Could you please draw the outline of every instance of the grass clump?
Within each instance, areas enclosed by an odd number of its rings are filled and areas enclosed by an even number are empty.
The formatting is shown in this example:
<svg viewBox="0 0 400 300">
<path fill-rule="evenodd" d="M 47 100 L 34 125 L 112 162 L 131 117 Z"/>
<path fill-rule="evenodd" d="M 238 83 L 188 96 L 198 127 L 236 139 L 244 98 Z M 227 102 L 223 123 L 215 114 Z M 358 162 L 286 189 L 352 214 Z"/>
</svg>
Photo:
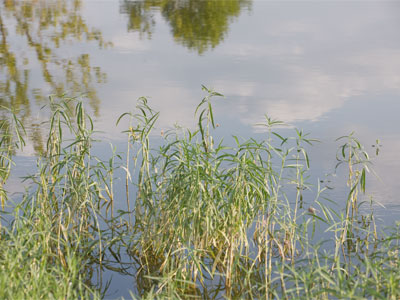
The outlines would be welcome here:
<svg viewBox="0 0 400 300">
<path fill-rule="evenodd" d="M 212 103 L 220 94 L 203 87 L 207 94 L 196 109 L 197 129 L 177 129 L 164 134 L 163 143 L 157 149 L 150 144 L 159 114 L 152 109 L 145 98 L 139 99 L 136 112 L 122 114 L 118 121 L 129 116 L 131 124 L 126 132 L 128 141 L 125 159 L 115 153 L 107 162 L 91 155 L 93 126 L 81 103 L 75 103 L 70 99 L 52 103 L 47 150 L 39 160 L 37 174 L 30 177 L 32 185 L 22 201 L 15 207 L 12 222 L 3 227 L 0 242 L 0 287 L 5 287 L 10 277 L 14 280 L 8 289 L 0 289 L 2 298 L 35 297 L 46 294 L 45 298 L 101 298 L 107 295 L 102 275 L 105 270 L 132 276 L 132 297 L 147 299 L 227 298 L 266 299 L 314 299 L 348 298 L 398 299 L 399 295 L 399 236 L 398 225 L 384 231 L 377 230 L 373 213 L 362 209 L 370 158 L 353 134 L 337 139 L 342 142 L 337 154 L 338 167 L 345 166 L 347 174 L 348 194 L 343 197 L 343 210 L 323 197 L 325 188 L 309 184 L 310 160 L 306 150 L 317 141 L 298 129 L 292 137 L 283 137 L 274 127 L 283 124 L 266 116 L 264 124 L 268 132 L 263 140 L 233 138 L 233 146 L 215 141 L 211 132 L 216 128 Z M 115 189 L 113 184 L 123 176 L 125 190 Z M 22 284 L 30 288 L 21 291 Z"/>
<path fill-rule="evenodd" d="M 129 174 L 135 174 L 134 222 L 129 253 L 138 264 L 137 287 L 139 295 L 181 298 L 191 297 L 198 298 L 317 298 L 398 297 L 398 287 L 390 280 L 395 280 L 398 257 L 385 255 L 388 249 L 395 251 L 398 242 L 396 230 L 392 231 L 388 241 L 378 235 L 373 215 L 359 212 L 370 162 L 368 155 L 353 134 L 337 139 L 343 142 L 337 154 L 338 166 L 347 165 L 349 193 L 344 198 L 345 210 L 336 209 L 320 195 L 325 191 L 319 185 L 312 187 L 307 181 L 310 166 L 307 149 L 316 141 L 297 129 L 293 137 L 283 137 L 273 129 L 282 123 L 266 117 L 267 137 L 260 142 L 253 139 L 242 141 L 234 136 L 235 146 L 228 147 L 214 141 L 211 131 L 215 126 L 211 100 L 221 95 L 205 88 L 207 95 L 196 108 L 198 126 L 196 130 L 183 130 L 166 134 L 164 145 L 158 150 L 150 150 L 149 133 L 158 116 L 142 98 L 138 108 L 140 115 L 131 115 L 137 126 L 128 133 L 130 144 L 136 154 L 133 165 L 139 167 Z M 394 275 L 389 281 L 383 278 L 372 286 L 371 264 L 380 268 L 378 273 Z M 322 241 L 316 239 L 317 230 L 324 231 Z M 312 191 L 316 197 L 305 203 L 304 194 L 310 197 Z"/>
<path fill-rule="evenodd" d="M 88 262 L 79 252 L 79 244 L 72 247 L 64 240 L 60 247 L 64 248 L 62 254 L 55 249 L 49 249 L 50 244 L 58 244 L 62 241 L 57 240 L 52 227 L 42 216 L 32 215 L 32 212 L 19 212 L 23 214 L 15 219 L 11 228 L 4 231 L 0 243 L 0 299 L 76 299 L 99 298 L 99 293 L 91 287 L 89 274 L 84 272 L 84 267 Z"/>
<path fill-rule="evenodd" d="M 54 299 L 99 298 L 99 293 L 92 285 L 93 261 L 99 262 L 101 258 L 101 240 L 97 216 L 98 206 L 102 203 L 98 186 L 100 181 L 93 177 L 94 169 L 91 165 L 90 145 L 91 141 L 91 127 L 86 125 L 90 120 L 85 114 L 81 103 L 77 104 L 75 110 L 71 110 L 71 99 L 66 99 L 59 103 L 51 102 L 52 115 L 48 125 L 49 129 L 47 144 L 47 150 L 38 161 L 38 172 L 26 179 L 31 181 L 31 188 L 13 209 L 12 216 L 7 218 L 9 225 L 3 226 L 0 241 L 0 298 L 5 299 Z M 67 145 L 64 136 L 67 128 L 72 139 Z M 14 146 L 8 142 L 13 140 L 10 138 L 2 143 L 8 150 Z"/>
</svg>

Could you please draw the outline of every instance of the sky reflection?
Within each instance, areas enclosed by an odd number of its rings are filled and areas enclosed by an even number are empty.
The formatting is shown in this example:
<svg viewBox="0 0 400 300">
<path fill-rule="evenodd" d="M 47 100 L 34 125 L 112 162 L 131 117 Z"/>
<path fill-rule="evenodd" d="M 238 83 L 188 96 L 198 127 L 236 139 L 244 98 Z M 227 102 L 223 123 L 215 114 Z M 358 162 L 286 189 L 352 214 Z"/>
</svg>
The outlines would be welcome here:
<svg viewBox="0 0 400 300">
<path fill-rule="evenodd" d="M 392 188 L 386 190 L 391 202 L 399 200 L 395 193 L 396 181 L 400 180 L 397 170 L 400 166 L 397 156 L 400 150 L 400 127 L 396 117 L 400 107 L 400 39 L 398 34 L 400 3 L 387 1 L 322 1 L 223 1 L 235 5 L 224 11 L 226 18 L 221 26 L 213 25 L 220 33 L 215 41 L 205 35 L 199 42 L 192 42 L 190 35 L 179 34 L 174 22 L 179 17 L 182 22 L 189 22 L 191 18 L 181 17 L 182 10 L 172 11 L 165 1 L 102 1 L 89 0 L 82 2 L 79 14 L 89 27 L 100 31 L 102 40 L 112 43 L 113 47 L 99 47 L 94 43 L 63 44 L 62 53 L 74 57 L 85 54 L 90 58 L 90 66 L 98 66 L 108 79 L 99 84 L 91 84 L 96 90 L 96 126 L 104 139 L 119 142 L 123 139 L 123 126 L 115 127 L 115 121 L 119 115 L 134 108 L 137 97 L 148 96 L 150 105 L 161 112 L 156 134 L 176 123 L 190 127 L 194 126 L 194 109 L 204 95 L 201 89 L 201 83 L 225 95 L 225 99 L 218 100 L 215 107 L 216 117 L 221 126 L 216 133 L 221 135 L 234 134 L 249 136 L 260 131 L 254 125 L 262 120 L 265 114 L 288 123 L 293 127 L 301 127 L 327 142 L 315 152 L 315 164 L 324 165 L 326 160 L 334 163 L 334 138 L 355 130 L 367 146 L 379 138 L 384 146 L 376 167 L 383 172 Z M 40 64 L 31 64 L 30 69 L 32 86 L 42 89 L 41 94 L 51 93 L 50 89 L 39 80 L 41 69 Z M 139 12 L 145 20 L 150 20 L 150 34 L 135 15 Z M 75 83 L 69 93 L 80 94 L 86 90 Z M 171 1 L 186 10 L 189 0 Z M 55 72 L 54 78 L 63 79 L 63 74 Z M 23 50 L 31 56 L 35 53 L 28 49 Z M 77 66 L 71 66 L 73 71 L 79 71 Z M 181 24 L 187 31 L 190 25 Z M 16 44 L 19 38 L 13 37 Z"/>
</svg>

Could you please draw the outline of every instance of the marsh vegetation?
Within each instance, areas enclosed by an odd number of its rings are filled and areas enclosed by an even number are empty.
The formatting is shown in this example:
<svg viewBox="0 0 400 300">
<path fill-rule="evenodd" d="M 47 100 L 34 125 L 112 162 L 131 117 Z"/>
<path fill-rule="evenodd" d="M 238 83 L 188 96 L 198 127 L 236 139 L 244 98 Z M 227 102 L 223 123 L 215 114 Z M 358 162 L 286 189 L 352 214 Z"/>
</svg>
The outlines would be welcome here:
<svg viewBox="0 0 400 300">
<path fill-rule="evenodd" d="M 146 299 L 238 299 L 332 299 L 397 299 L 400 294 L 399 225 L 383 229 L 377 227 L 370 201 L 365 201 L 366 179 L 370 170 L 370 157 L 353 134 L 338 138 L 337 168 L 346 169 L 348 191 L 339 199 L 327 199 L 324 195 L 325 189 L 319 182 L 308 182 L 311 158 L 306 150 L 317 141 L 300 130 L 294 130 L 293 136 L 283 136 L 276 128 L 283 123 L 266 116 L 263 125 L 266 129 L 265 140 L 232 138 L 232 143 L 214 139 L 213 131 L 218 125 L 214 119 L 213 104 L 222 95 L 203 87 L 206 95 L 195 110 L 197 129 L 179 128 L 163 133 L 161 144 L 153 134 L 159 114 L 151 108 L 146 98 L 139 99 L 135 111 L 121 115 L 117 122 L 128 118 L 131 125 L 125 131 L 127 139 L 126 151 L 116 151 L 107 159 L 92 155 L 97 143 L 93 124 L 82 103 L 74 99 L 52 97 L 49 106 L 51 113 L 45 150 L 37 162 L 37 172 L 24 179 L 31 184 L 21 199 L 14 199 L 3 189 L 13 167 L 12 158 L 15 148 L 24 146 L 24 128 L 12 112 L 2 125 L 1 154 L 1 172 L 0 299 L 40 298 L 72 299 L 81 298 L 108 298 L 107 287 L 109 283 L 101 276 L 106 272 L 115 272 L 131 278 L 131 297 Z M 122 179 L 125 189 L 114 189 L 115 182 Z M 334 203 L 343 201 L 343 208 Z"/>
</svg>

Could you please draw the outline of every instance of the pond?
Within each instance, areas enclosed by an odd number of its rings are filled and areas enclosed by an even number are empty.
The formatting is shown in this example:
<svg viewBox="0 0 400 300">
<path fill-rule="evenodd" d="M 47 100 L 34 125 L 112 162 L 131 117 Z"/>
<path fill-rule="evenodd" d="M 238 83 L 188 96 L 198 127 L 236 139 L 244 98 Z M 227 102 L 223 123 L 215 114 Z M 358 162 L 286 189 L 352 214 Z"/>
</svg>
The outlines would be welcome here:
<svg viewBox="0 0 400 300">
<path fill-rule="evenodd" d="M 0 6 L 0 117 L 6 121 L 7 107 L 15 110 L 27 130 L 26 146 L 14 158 L 16 165 L 7 184 L 8 193 L 24 192 L 20 177 L 34 172 L 37 157 L 46 148 L 47 112 L 43 107 L 48 103 L 49 94 L 81 97 L 94 121 L 97 138 L 101 140 L 96 151 L 101 156 L 108 156 L 111 142 L 121 152 L 127 136 L 122 132 L 129 124 L 124 120 L 117 127 L 116 122 L 121 114 L 134 110 L 137 98 L 145 96 L 153 109 L 160 112 L 154 135 L 158 137 L 176 124 L 190 129 L 196 126 L 195 109 L 205 95 L 202 85 L 225 96 L 213 102 L 216 123 L 215 136 L 233 144 L 232 136 L 266 138 L 266 131 L 256 124 L 265 121 L 265 115 L 285 122 L 278 129 L 280 133 L 288 134 L 298 127 L 321 142 L 308 149 L 312 171 L 309 181 L 313 183 L 325 181 L 326 174 L 335 174 L 337 138 L 354 132 L 371 156 L 372 168 L 378 176 L 370 175 L 367 180 L 368 195 L 379 205 L 373 206 L 382 224 L 391 225 L 400 217 L 400 201 L 398 190 L 400 179 L 400 124 L 398 115 L 400 111 L 400 38 L 398 34 L 400 3 L 393 1 L 292 1 L 224 0 L 217 1 L 175 0 L 112 1 L 100 0 L 60 0 L 18 1 L 2 0 Z M 130 283 L 121 276 L 110 288 L 111 297 L 130 296 L 126 289 Z M 339 172 L 333 179 L 330 197 L 338 197 L 347 187 L 336 177 L 345 176 Z M 344 205 L 344 197 L 335 200 Z"/>
</svg>

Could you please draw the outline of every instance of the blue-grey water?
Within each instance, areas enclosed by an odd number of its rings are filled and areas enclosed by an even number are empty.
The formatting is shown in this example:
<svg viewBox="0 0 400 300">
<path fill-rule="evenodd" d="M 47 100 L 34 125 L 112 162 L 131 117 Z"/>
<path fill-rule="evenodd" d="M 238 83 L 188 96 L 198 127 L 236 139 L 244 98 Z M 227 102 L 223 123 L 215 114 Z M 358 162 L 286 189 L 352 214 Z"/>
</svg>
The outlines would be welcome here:
<svg viewBox="0 0 400 300">
<path fill-rule="evenodd" d="M 99 0 L 65 1 L 58 0 L 24 1 L 5 1 L 0 2 L 0 104 L 20 110 L 20 114 L 29 132 L 26 148 L 16 156 L 16 167 L 7 187 L 10 192 L 22 191 L 19 177 L 23 176 L 35 167 L 35 156 L 44 144 L 39 126 L 48 116 L 40 108 L 46 103 L 48 94 L 64 92 L 72 97 L 86 93 L 88 106 L 94 115 L 95 125 L 105 148 L 96 151 L 107 153 L 110 142 L 119 145 L 124 142 L 123 126 L 114 126 L 119 115 L 134 108 L 137 97 L 148 96 L 150 105 L 161 113 L 155 133 L 170 128 L 176 123 L 188 127 L 194 127 L 194 109 L 204 95 L 201 84 L 226 95 L 215 103 L 215 116 L 219 125 L 215 134 L 228 140 L 231 135 L 262 138 L 265 133 L 254 124 L 262 122 L 265 113 L 288 124 L 282 131 L 289 132 L 295 128 L 302 129 L 321 141 L 309 150 L 313 172 L 310 180 L 315 181 L 334 171 L 336 150 L 339 143 L 334 140 L 353 131 L 371 154 L 374 169 L 380 178 L 371 175 L 367 183 L 367 193 L 383 206 L 376 206 L 376 214 L 389 224 L 400 218 L 400 200 L 398 189 L 400 178 L 400 34 L 400 1 L 270 1 L 252 0 L 206 1 L 184 0 L 158 1 Z M 332 185 L 337 185 L 331 196 L 340 202 L 345 180 L 332 176 Z M 375 156 L 375 143 L 378 138 L 381 145 L 379 155 Z"/>
</svg>

